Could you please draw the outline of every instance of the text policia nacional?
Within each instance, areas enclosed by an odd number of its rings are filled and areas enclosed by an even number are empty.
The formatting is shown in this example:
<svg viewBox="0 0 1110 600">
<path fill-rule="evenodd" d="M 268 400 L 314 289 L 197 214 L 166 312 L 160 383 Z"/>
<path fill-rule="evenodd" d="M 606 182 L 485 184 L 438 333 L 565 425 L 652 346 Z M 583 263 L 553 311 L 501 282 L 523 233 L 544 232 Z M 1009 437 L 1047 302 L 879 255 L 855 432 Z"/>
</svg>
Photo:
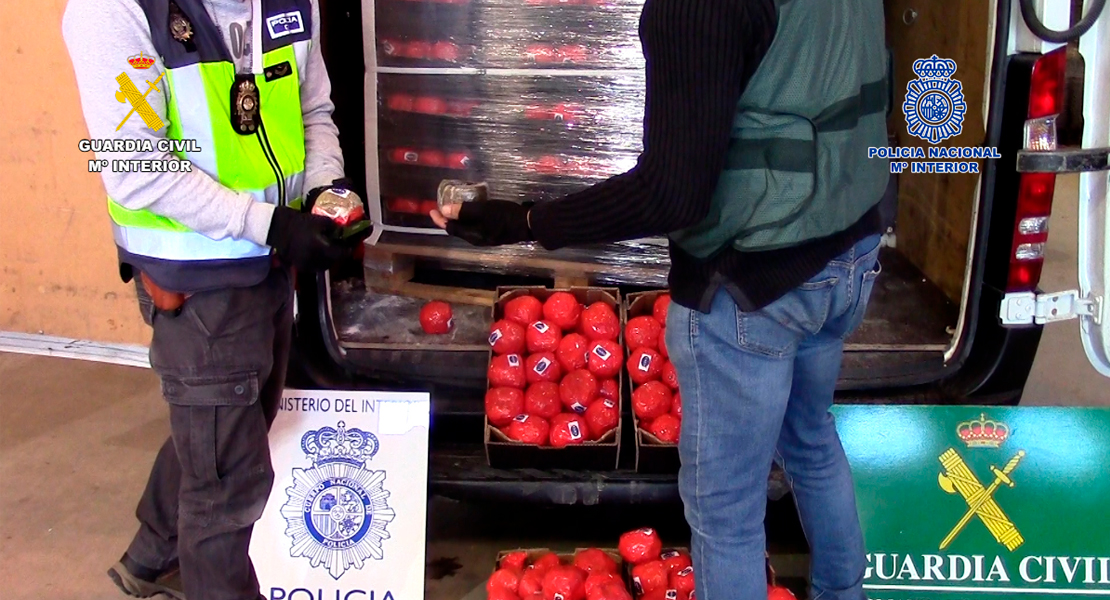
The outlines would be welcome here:
<svg viewBox="0 0 1110 600">
<path fill-rule="evenodd" d="M 997 159 L 1001 157 L 996 147 L 869 147 L 868 152 L 868 159 L 890 159 L 890 173 L 900 173 L 908 169 L 913 173 L 980 173 L 979 163 L 974 160 L 937 160 L 941 159 Z"/>
</svg>

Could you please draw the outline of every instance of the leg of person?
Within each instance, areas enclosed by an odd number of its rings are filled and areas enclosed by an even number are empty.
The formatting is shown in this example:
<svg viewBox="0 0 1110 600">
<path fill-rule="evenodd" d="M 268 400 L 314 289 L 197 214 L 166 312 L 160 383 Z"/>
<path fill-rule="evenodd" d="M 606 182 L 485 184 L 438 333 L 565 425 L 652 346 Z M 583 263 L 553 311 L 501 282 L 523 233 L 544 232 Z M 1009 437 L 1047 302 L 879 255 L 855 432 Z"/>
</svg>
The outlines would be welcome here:
<svg viewBox="0 0 1110 600">
<path fill-rule="evenodd" d="M 284 390 L 292 341 L 292 334 L 294 317 L 293 282 L 294 273 L 290 270 L 284 270 L 285 280 L 277 277 L 272 278 L 274 302 L 277 303 L 274 320 L 273 367 L 270 376 L 262 386 L 260 397 L 268 427 L 272 424 L 277 414 L 280 400 Z"/>
<path fill-rule="evenodd" d="M 668 318 L 667 344 L 683 393 L 683 422 L 679 448 L 681 463 L 679 486 L 692 534 L 692 556 L 697 574 L 697 597 L 701 600 L 765 600 L 767 593 L 764 520 L 767 500 L 768 477 L 787 404 L 797 343 L 807 334 L 819 328 L 830 299 L 826 288 L 796 291 L 758 312 L 742 313 L 727 292 L 719 291 L 708 315 L 672 304 Z"/>
<path fill-rule="evenodd" d="M 128 549 L 118 563 L 109 569 L 108 575 L 123 592 L 134 597 L 146 598 L 161 594 L 176 598 L 183 598 L 181 590 L 167 584 L 166 578 L 173 575 L 177 569 L 177 510 L 181 470 L 171 436 L 157 453 L 147 484 L 136 511 L 140 526 Z M 146 324 L 152 325 L 154 310 L 153 303 L 137 277 L 135 280 L 140 310 Z"/>
<path fill-rule="evenodd" d="M 830 264 L 826 272 L 838 278 L 828 320 L 820 332 L 802 341 L 796 355 L 790 397 L 778 446 L 779 457 L 790 481 L 801 519 L 811 550 L 811 599 L 863 600 L 862 581 L 866 566 L 864 542 L 858 516 L 851 472 L 830 411 L 843 357 L 844 338 L 859 325 L 874 280 L 878 237 L 864 240 Z"/>
<path fill-rule="evenodd" d="M 267 439 L 268 423 L 261 391 L 274 372 L 275 315 L 286 306 L 287 298 L 276 294 L 275 278 L 288 285 L 288 277 L 276 269 L 264 283 L 250 288 L 212 291 L 190 297 L 178 317 L 157 316 L 151 352 L 152 365 L 162 378 L 163 393 L 170 405 L 171 429 L 181 471 L 178 517 L 178 549 L 185 592 L 190 600 L 256 600 L 259 596 L 258 584 L 248 554 L 252 526 L 261 515 L 274 480 Z"/>
</svg>

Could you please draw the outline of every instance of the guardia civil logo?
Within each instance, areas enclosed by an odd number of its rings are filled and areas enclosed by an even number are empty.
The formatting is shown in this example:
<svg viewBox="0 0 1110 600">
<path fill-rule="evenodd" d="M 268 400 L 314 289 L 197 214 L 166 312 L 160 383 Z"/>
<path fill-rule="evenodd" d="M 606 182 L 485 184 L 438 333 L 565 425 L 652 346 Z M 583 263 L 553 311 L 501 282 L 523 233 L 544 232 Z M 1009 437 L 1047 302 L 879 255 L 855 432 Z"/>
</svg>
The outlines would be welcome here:
<svg viewBox="0 0 1110 600">
<path fill-rule="evenodd" d="M 361 569 L 369 559 L 380 560 L 384 557 L 382 542 L 390 537 L 387 528 L 396 515 L 387 502 L 390 494 L 384 487 L 386 472 L 368 469 L 366 465 L 379 450 L 379 441 L 372 433 L 348 427 L 340 420 L 335 428 L 326 427 L 306 432 L 301 440 L 301 447 L 313 467 L 293 469 L 294 484 L 286 489 L 288 500 L 280 511 L 287 523 L 286 536 L 292 540 L 290 556 L 307 558 L 313 568 L 324 568 L 336 581 L 349 569 Z"/>
<path fill-rule="evenodd" d="M 909 134 L 934 144 L 959 134 L 962 130 L 964 116 L 967 108 L 960 81 L 952 78 L 957 70 L 957 64 L 953 59 L 938 58 L 935 54 L 928 58 L 915 61 L 912 68 L 918 78 L 908 82 L 906 98 L 903 107 Z"/>
</svg>

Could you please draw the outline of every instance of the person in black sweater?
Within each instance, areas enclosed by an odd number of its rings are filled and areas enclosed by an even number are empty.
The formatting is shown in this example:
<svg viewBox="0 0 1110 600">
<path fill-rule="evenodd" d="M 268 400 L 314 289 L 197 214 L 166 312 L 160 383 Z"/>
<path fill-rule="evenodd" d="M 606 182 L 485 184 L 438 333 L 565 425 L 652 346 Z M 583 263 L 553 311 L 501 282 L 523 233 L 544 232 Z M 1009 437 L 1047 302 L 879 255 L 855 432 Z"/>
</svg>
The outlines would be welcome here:
<svg viewBox="0 0 1110 600">
<path fill-rule="evenodd" d="M 680 487 L 692 530 L 698 600 L 765 598 L 763 518 L 770 461 L 779 459 L 790 477 L 813 552 L 811 580 L 815 597 L 861 599 L 865 561 L 850 473 L 829 410 L 843 352 L 843 338 L 859 325 L 878 267 L 879 201 L 886 183 L 859 166 L 858 145 L 885 145 L 885 116 L 868 107 L 868 92 L 886 81 L 882 4 L 878 0 L 645 0 L 639 31 L 647 63 L 643 151 L 634 169 L 559 200 L 537 204 L 488 201 L 446 207 L 432 218 L 450 233 L 481 247 L 534 241 L 548 249 L 669 234 L 671 306 L 666 341 L 684 393 Z M 798 154 L 750 150 L 798 124 L 828 141 Z M 747 222 L 729 222 L 730 207 L 777 206 L 793 201 L 785 219 L 758 221 L 762 209 L 748 211 Z M 790 180 L 812 191 L 804 200 L 792 199 L 777 182 Z M 687 240 L 713 245 L 715 236 L 729 238 L 707 254 Z M 761 243 L 749 233 L 770 230 L 774 243 Z M 797 148 L 773 139 L 761 148 Z"/>
</svg>

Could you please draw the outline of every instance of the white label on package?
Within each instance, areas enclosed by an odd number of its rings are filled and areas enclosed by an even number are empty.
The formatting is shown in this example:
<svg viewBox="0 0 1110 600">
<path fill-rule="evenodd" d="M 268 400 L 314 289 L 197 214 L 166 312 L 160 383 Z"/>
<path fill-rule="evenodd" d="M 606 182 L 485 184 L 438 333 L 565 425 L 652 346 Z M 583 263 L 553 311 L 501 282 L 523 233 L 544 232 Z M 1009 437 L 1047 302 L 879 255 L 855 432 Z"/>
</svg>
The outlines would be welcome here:
<svg viewBox="0 0 1110 600">
<path fill-rule="evenodd" d="M 694 571 L 692 566 L 683 569 L 677 573 L 678 576 L 685 577 L 692 575 Z"/>
<path fill-rule="evenodd" d="M 500 329 L 495 329 L 490 335 L 488 340 L 490 345 L 493 346 L 503 337 L 503 335 Z"/>
<path fill-rule="evenodd" d="M 534 372 L 541 375 L 545 373 L 548 369 L 552 363 L 549 359 L 545 358 L 541 358 L 536 364 L 533 369 Z"/>
<path fill-rule="evenodd" d="M 526 414 L 521 414 L 517 416 L 512 420 L 523 423 L 527 421 L 528 419 L 528 415 Z"/>
<path fill-rule="evenodd" d="M 587 408 L 581 404 L 576 402 L 571 405 L 571 409 L 575 412 L 581 414 L 585 412 Z"/>
<path fill-rule="evenodd" d="M 603 360 L 607 360 L 612 354 L 599 344 L 594 347 L 593 352 L 598 357 Z"/>
<path fill-rule="evenodd" d="M 507 355 L 507 360 L 508 364 L 512 367 L 517 367 L 521 364 L 519 356 L 515 354 Z"/>
<path fill-rule="evenodd" d="M 540 333 L 546 333 L 550 329 L 548 325 L 541 321 L 533 323 L 532 327 Z"/>
<path fill-rule="evenodd" d="M 579 424 L 575 422 L 569 422 L 568 427 L 570 434 L 572 440 L 578 440 L 582 438 L 581 430 Z"/>
<path fill-rule="evenodd" d="M 668 560 L 680 556 L 680 552 L 673 550 L 662 553 L 661 558 L 663 560 Z"/>
<path fill-rule="evenodd" d="M 647 354 L 643 354 L 640 359 L 638 365 L 638 369 L 643 372 L 648 372 L 650 369 L 653 360 L 651 356 Z"/>
</svg>

